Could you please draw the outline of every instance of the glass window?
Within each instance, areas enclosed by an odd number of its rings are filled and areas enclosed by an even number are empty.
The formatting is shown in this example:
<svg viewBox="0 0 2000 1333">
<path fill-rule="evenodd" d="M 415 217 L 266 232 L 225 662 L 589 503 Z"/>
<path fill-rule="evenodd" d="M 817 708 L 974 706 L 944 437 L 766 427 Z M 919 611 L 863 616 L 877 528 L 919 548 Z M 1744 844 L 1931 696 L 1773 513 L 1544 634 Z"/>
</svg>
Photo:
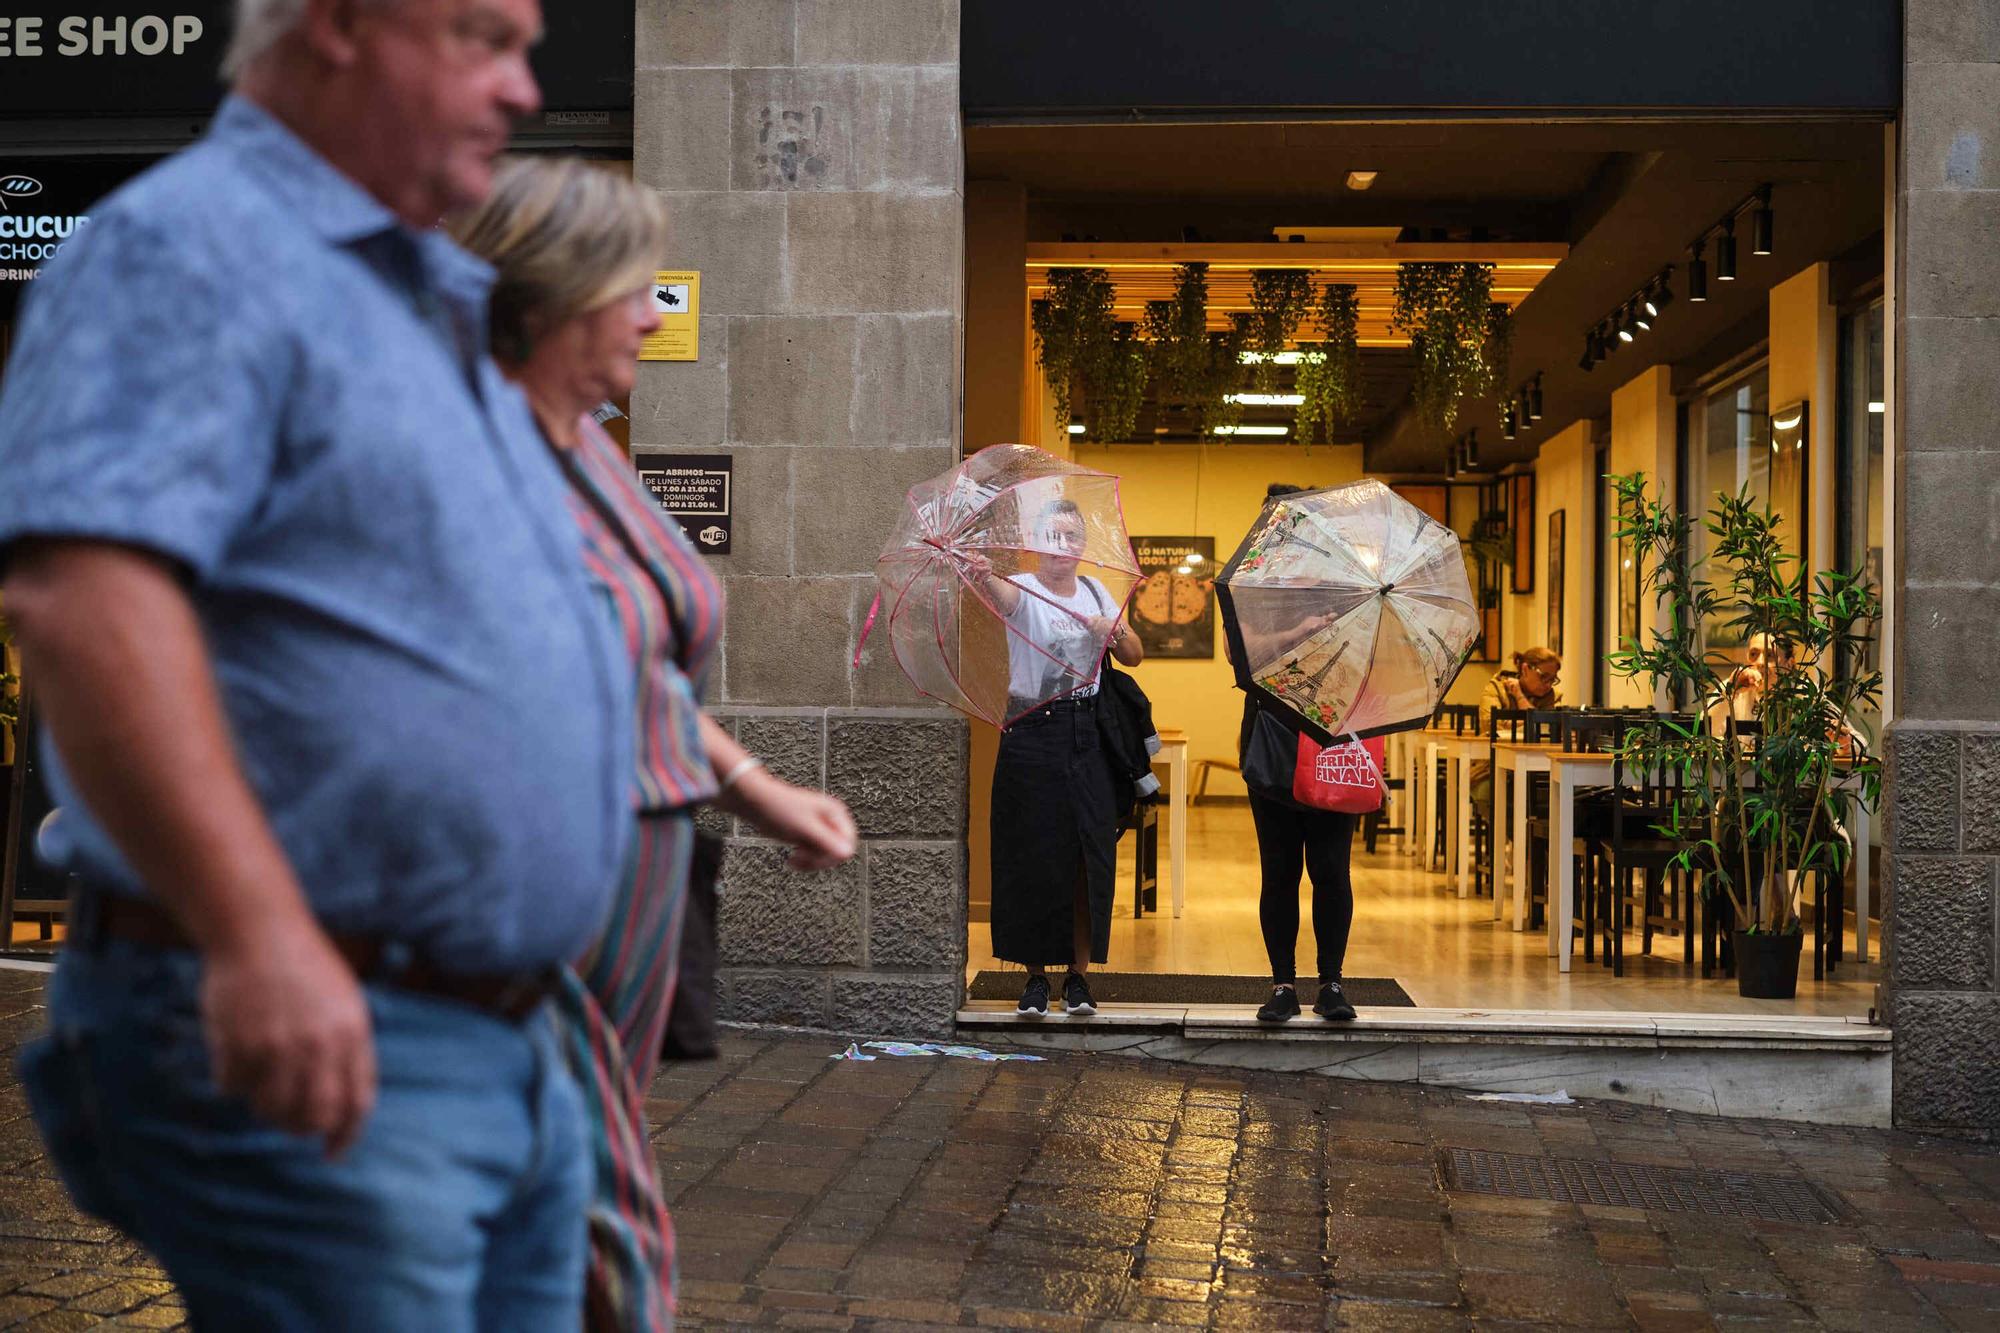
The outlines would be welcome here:
<svg viewBox="0 0 2000 1333">
<path fill-rule="evenodd" d="M 1885 534 L 1885 436 L 1884 305 L 1880 301 L 1842 319 L 1841 405 L 1838 425 L 1837 524 L 1837 565 L 1844 570 L 1861 569 L 1878 596 L 1882 595 Z M 1881 653 L 1879 633 L 1864 664 L 1866 669 L 1879 670 Z M 1872 735 L 1879 735 L 1879 714 L 1871 713 L 1859 719 Z"/>
<path fill-rule="evenodd" d="M 1768 373 L 1763 366 L 1702 398 L 1691 414 L 1691 455 L 1688 462 L 1690 488 L 1686 506 L 1697 516 L 1696 551 L 1705 561 L 1710 547 L 1705 523 L 1719 491 L 1734 495 L 1747 486 L 1752 499 L 1770 506 L 1775 498 L 1797 499 L 1795 490 L 1791 497 L 1773 497 L 1771 484 L 1772 462 Z M 1737 649 L 1743 647 L 1743 631 L 1723 624 L 1725 617 L 1712 620 L 1705 628 L 1705 641 L 1710 648 Z M 1726 571 L 1712 569 L 1708 575 L 1720 584 L 1726 577 Z M 1786 514 L 1788 530 L 1795 515 Z"/>
</svg>

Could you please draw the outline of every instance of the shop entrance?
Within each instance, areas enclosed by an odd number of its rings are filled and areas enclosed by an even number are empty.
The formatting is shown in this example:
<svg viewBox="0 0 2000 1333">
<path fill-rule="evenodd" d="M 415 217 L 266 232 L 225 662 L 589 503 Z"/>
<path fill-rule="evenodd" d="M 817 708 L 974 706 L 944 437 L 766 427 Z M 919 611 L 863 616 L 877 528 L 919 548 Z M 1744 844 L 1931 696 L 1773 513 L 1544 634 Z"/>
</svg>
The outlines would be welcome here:
<svg viewBox="0 0 2000 1333">
<path fill-rule="evenodd" d="M 1637 588 L 1605 473 L 1643 473 L 1657 498 L 1706 514 L 1717 491 L 1747 493 L 1781 517 L 1788 547 L 1815 568 L 1862 567 L 1879 595 L 1887 540 L 1883 438 L 1894 426 L 1883 385 L 1885 127 L 1861 119 L 1800 121 L 1303 122 L 968 127 L 966 449 L 1023 440 L 1122 478 L 1126 517 L 1147 582 L 1131 608 L 1149 657 L 1135 672 L 1185 770 L 1184 881 L 1176 913 L 1171 811 L 1159 809 L 1156 906 L 1137 913 L 1141 833 L 1122 834 L 1105 999 L 1253 1005 L 1268 991 L 1258 847 L 1235 750 L 1241 710 L 1208 585 L 1277 483 L 1316 489 L 1369 477 L 1384 481 L 1461 535 L 1482 636 L 1446 702 L 1471 710 L 1520 653 L 1548 649 L 1557 695 L 1537 705 L 1571 713 L 1674 708 L 1606 658 L 1662 623 L 1658 598 Z M 1796 1000 L 1745 1000 L 1719 954 L 1703 969 L 1706 904 L 1691 889 L 1628 895 L 1615 972 L 1598 957 L 1613 896 L 1597 898 L 1586 960 L 1580 888 L 1568 967 L 1554 955 L 1563 877 L 1541 867 L 1516 914 L 1505 775 L 1497 815 L 1483 781 L 1425 778 L 1426 738 L 1412 737 L 1385 823 L 1353 848 L 1354 920 L 1342 969 L 1364 1006 L 1686 1015 L 1773 1014 L 1867 1020 L 1881 975 L 1880 855 L 1850 858 L 1841 889 L 1803 894 L 1806 940 Z M 1070 317 L 1082 273 L 1108 285 L 1108 328 L 1131 366 L 1058 411 L 1036 318 Z M 987 802 L 994 733 L 974 735 L 968 970 L 974 1002 L 1012 1000 L 1022 973 L 990 951 Z M 1206 363 L 1207 381 L 1162 359 L 1160 345 L 1189 317 L 1228 359 Z M 1465 318 L 1412 326 L 1427 281 L 1464 284 Z M 1424 329 L 1451 328 L 1485 349 L 1477 374 L 1423 347 Z M 1465 714 L 1443 751 L 1490 766 L 1485 717 Z M 1534 778 L 1529 833 L 1544 868 L 1584 847 L 1550 851 L 1544 778 Z M 1309 991 L 1316 946 L 1309 884 L 1301 884 L 1297 974 Z M 1718 622 L 1703 640 L 1734 671 L 1758 646 Z M 1873 749 L 1884 719 L 1872 699 L 1847 719 Z M 1879 825 L 1850 808 L 1842 836 L 1879 841 Z M 1467 838 L 1463 886 L 1450 847 Z"/>
</svg>

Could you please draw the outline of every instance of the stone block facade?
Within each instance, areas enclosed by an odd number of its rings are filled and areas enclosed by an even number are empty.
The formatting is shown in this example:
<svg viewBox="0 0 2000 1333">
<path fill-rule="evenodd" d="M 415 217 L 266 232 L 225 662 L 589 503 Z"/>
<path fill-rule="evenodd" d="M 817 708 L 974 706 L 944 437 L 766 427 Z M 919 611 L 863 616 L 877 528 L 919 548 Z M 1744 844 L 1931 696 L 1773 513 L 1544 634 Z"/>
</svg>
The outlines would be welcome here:
<svg viewBox="0 0 2000 1333">
<path fill-rule="evenodd" d="M 639 0 L 635 108 L 634 178 L 663 194 L 674 222 L 672 265 L 702 271 L 701 360 L 643 365 L 632 412 L 635 448 L 731 455 L 737 491 L 733 554 L 714 559 L 730 599 L 714 712 L 783 778 L 837 792 L 856 810 L 865 848 L 850 866 L 811 876 L 789 870 L 783 849 L 736 820 L 705 817 L 731 839 L 720 908 L 723 1017 L 749 1022 L 929 1035 L 950 1032 L 965 964 L 966 725 L 917 697 L 894 667 L 881 624 L 854 663 L 874 591 L 872 565 L 908 487 L 958 461 L 963 197 L 956 0 Z"/>
<path fill-rule="evenodd" d="M 1900 129 L 1902 166 L 1898 210 L 1897 406 L 1894 685 L 1895 720 L 1889 740 L 1888 995 L 1895 1036 L 1894 1114 L 1902 1127 L 2000 1133 L 2000 714 L 2000 692 L 1992 685 L 2000 610 L 2000 570 L 1990 554 L 2000 540 L 2000 447 L 1993 432 L 2000 366 L 2000 43 L 1995 7 L 1958 0 L 1905 0 L 1906 107 Z"/>
</svg>

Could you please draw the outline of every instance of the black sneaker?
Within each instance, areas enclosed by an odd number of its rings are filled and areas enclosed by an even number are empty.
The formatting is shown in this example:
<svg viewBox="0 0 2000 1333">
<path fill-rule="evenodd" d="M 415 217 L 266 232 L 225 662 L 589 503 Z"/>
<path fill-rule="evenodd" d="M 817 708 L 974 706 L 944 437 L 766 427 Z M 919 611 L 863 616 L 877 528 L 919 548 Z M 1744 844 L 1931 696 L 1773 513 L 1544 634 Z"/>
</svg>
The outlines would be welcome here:
<svg viewBox="0 0 2000 1333">
<path fill-rule="evenodd" d="M 1339 980 L 1322 982 L 1314 1009 L 1315 1013 L 1330 1021 L 1346 1022 L 1355 1020 L 1357 1016 L 1355 1009 L 1347 1000 Z"/>
<path fill-rule="evenodd" d="M 1021 999 L 1017 1005 L 1017 1014 L 1033 1018 L 1044 1017 L 1048 1012 L 1050 993 L 1050 985 L 1046 975 L 1038 973 L 1030 976 L 1027 982 Z"/>
<path fill-rule="evenodd" d="M 1275 987 L 1270 998 L 1256 1013 L 1257 1021 L 1270 1023 L 1283 1022 L 1300 1014 L 1301 1010 L 1294 985 Z"/>
<path fill-rule="evenodd" d="M 1097 1008 L 1084 977 L 1071 971 L 1064 980 L 1063 995 L 1066 1013 L 1071 1017 L 1088 1017 L 1095 1014 Z"/>
</svg>

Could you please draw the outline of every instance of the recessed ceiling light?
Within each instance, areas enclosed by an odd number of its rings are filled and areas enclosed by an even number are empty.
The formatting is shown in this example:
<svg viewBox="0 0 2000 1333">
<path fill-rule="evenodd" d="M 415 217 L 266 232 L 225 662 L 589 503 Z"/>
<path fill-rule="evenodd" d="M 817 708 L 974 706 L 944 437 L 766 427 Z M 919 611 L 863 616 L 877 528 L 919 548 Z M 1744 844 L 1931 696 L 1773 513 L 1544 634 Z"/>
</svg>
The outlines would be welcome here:
<svg viewBox="0 0 2000 1333">
<path fill-rule="evenodd" d="M 1348 172 L 1346 180 L 1347 187 L 1352 190 L 1363 191 L 1370 189 L 1376 180 L 1378 172 L 1373 170 L 1362 171 L 1357 170 Z"/>
<path fill-rule="evenodd" d="M 1213 427 L 1213 434 L 1219 436 L 1283 436 L 1288 434 L 1289 427 L 1281 425 L 1244 425 L 1228 426 Z"/>
<path fill-rule="evenodd" d="M 1072 423 L 1068 428 L 1068 433 L 1072 435 L 1081 435 L 1085 433 L 1087 428 L 1083 423 Z"/>
</svg>

